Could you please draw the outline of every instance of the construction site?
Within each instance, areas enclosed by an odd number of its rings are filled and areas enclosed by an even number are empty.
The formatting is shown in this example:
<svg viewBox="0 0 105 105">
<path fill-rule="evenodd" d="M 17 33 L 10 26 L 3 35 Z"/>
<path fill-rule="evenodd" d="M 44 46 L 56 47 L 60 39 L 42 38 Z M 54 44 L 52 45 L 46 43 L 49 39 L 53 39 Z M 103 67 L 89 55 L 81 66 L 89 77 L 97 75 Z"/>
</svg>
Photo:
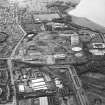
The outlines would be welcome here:
<svg viewBox="0 0 105 105">
<path fill-rule="evenodd" d="M 0 0 L 0 105 L 105 105 L 105 33 L 97 28 L 93 28 L 89 27 L 77 24 L 72 20 L 77 18 L 67 13 L 74 9 L 79 3 L 75 0 L 29 0 Z"/>
</svg>

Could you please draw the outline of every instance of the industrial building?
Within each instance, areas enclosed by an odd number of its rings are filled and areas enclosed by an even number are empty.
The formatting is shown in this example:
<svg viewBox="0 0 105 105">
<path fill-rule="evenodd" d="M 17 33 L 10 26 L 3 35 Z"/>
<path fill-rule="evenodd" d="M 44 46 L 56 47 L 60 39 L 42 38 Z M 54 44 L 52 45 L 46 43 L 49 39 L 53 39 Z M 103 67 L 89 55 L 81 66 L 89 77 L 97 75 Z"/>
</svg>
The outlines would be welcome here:
<svg viewBox="0 0 105 105">
<path fill-rule="evenodd" d="M 30 0 L 0 0 L 0 105 L 104 105 L 105 103 L 105 42 L 105 31 L 102 31 L 96 27 L 101 27 L 93 23 L 96 28 L 91 28 L 91 26 L 84 26 L 77 24 L 73 21 L 78 18 L 68 14 L 68 12 L 76 7 L 78 3 L 76 0 Z"/>
</svg>

